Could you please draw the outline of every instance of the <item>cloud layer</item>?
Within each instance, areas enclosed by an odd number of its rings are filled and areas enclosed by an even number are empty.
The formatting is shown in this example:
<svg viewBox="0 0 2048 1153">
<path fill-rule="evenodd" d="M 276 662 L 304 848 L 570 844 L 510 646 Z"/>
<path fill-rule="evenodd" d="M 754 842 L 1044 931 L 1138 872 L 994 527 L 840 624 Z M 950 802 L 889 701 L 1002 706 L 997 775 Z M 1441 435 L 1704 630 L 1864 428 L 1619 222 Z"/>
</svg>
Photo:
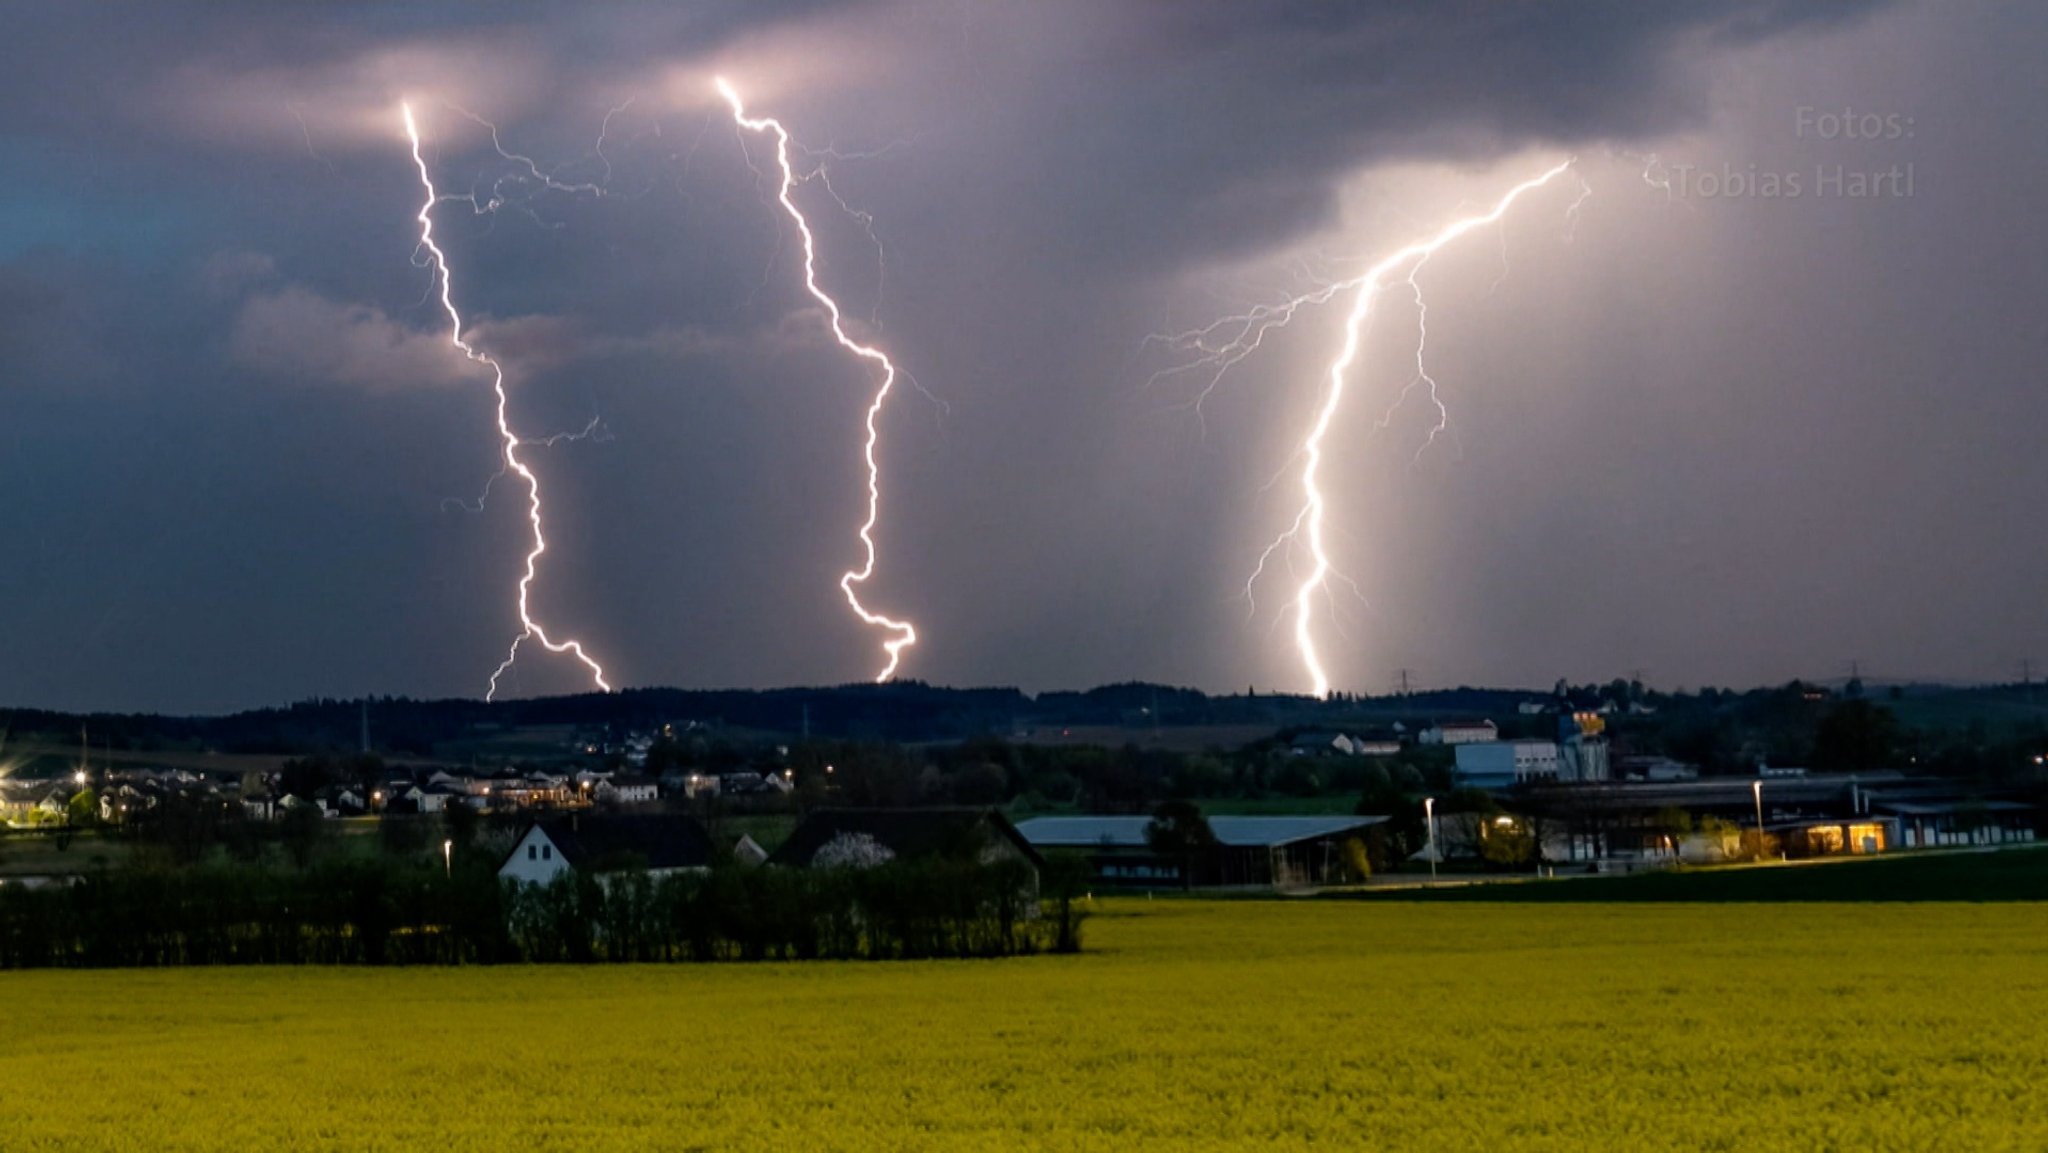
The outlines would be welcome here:
<svg viewBox="0 0 2048 1153">
<path fill-rule="evenodd" d="M 732 131 L 708 83 L 723 74 L 799 133 L 826 282 L 939 403 L 907 391 L 883 422 L 887 493 L 874 603 L 925 625 L 910 676 L 1050 687 L 1144 676 L 1220 688 L 1300 685 L 1273 595 L 1238 600 L 1253 561 L 1290 515 L 1284 472 L 1335 331 L 1334 311 L 1310 311 L 1235 372 L 1197 420 L 1142 340 L 1343 272 L 1561 155 L 1578 155 L 1593 197 L 1554 196 L 1430 265 L 1430 346 L 1454 431 L 1417 460 L 1418 408 L 1376 426 L 1412 373 L 1414 315 L 1397 299 L 1374 329 L 1339 440 L 1340 558 L 1362 595 L 1332 605 L 1339 686 L 1374 691 L 1407 666 L 1423 681 L 1545 682 L 1647 668 L 1661 684 L 1827 675 L 1844 659 L 1918 675 L 1997 676 L 2048 632 L 2008 519 L 2048 492 L 2038 453 L 2015 430 L 2039 426 L 2039 239 L 2016 192 L 2039 177 L 2038 96 L 2017 79 L 2048 34 L 2030 7 L 1741 0 L 1685 5 L 947 3 L 939 0 L 672 6 L 36 5 L 15 14 L 18 65 L 0 77 L 9 186 L 0 192 L 0 392 L 12 406 L 0 596 L 20 617 L 0 699 L 56 704 L 213 709 L 325 692 L 474 693 L 509 635 L 521 511 L 501 488 L 480 513 L 454 512 L 497 468 L 485 375 L 453 349 L 414 252 L 419 191 L 395 108 L 413 101 L 442 201 L 435 217 L 477 345 L 505 365 L 516 427 L 534 437 L 602 420 L 613 438 L 537 450 L 554 517 L 537 607 L 633 683 L 758 684 L 859 679 L 874 649 L 831 588 L 857 548 L 860 414 L 873 378 L 832 348 L 796 277 L 795 238 L 766 197 L 768 153 Z M 1645 181 L 1650 155 L 1710 172 L 1917 169 L 1916 196 L 1864 200 L 1680 195 Z M 1911 139 L 1853 145 L 1800 134 L 1799 107 L 1861 107 L 1916 118 Z M 517 691 L 572 690 L 575 672 L 532 661 Z"/>
</svg>

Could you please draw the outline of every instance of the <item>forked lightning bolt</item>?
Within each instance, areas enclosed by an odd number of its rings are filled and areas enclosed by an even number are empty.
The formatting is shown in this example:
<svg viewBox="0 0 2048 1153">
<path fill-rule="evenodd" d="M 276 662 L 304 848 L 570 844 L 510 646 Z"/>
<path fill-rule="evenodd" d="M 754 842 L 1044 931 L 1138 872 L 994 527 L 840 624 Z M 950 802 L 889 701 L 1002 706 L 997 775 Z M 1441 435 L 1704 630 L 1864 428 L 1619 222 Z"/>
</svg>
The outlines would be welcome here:
<svg viewBox="0 0 2048 1153">
<path fill-rule="evenodd" d="M 1302 502 L 1289 528 L 1262 553 L 1246 592 L 1278 549 L 1304 537 L 1313 564 L 1290 598 L 1295 645 L 1316 697 L 1326 698 L 1331 688 L 1314 636 L 1314 607 L 1335 574 L 1326 545 L 1327 500 L 1320 483 L 1324 443 L 1344 398 L 1349 373 L 1358 357 L 1366 324 L 1378 295 L 1391 284 L 1405 284 L 1413 293 L 1422 327 L 1417 346 L 1416 375 L 1400 393 L 1403 400 L 1418 385 L 1425 385 L 1439 417 L 1429 434 L 1430 441 L 1447 429 L 1447 414 L 1422 358 L 1427 339 L 1426 316 L 1416 275 L 1435 253 L 1471 231 L 1499 222 L 1519 199 L 1570 171 L 1573 163 L 1569 158 L 1508 190 L 1488 211 L 1455 220 L 1431 236 L 1390 253 L 1359 276 L 1331 283 L 1275 304 L 1266 304 L 1179 335 L 1152 338 L 1155 342 L 1195 354 L 1191 361 L 1154 377 L 1203 368 L 1211 375 L 1200 396 L 1206 398 L 1230 369 L 1258 350 L 1269 330 L 1286 326 L 1303 307 L 1326 303 L 1345 292 L 1355 292 L 1339 353 L 1328 367 L 1320 404 L 1299 449 Z"/>
<path fill-rule="evenodd" d="M 880 471 L 877 456 L 879 436 L 878 421 L 900 373 L 891 359 L 882 350 L 854 339 L 845 329 L 840 304 L 822 289 L 817 279 L 815 241 L 807 220 L 792 198 L 798 179 L 790 158 L 791 134 L 774 118 L 748 116 L 739 94 L 721 77 L 715 81 L 716 88 L 730 106 L 735 123 L 747 131 L 774 137 L 780 175 L 777 200 L 801 234 L 805 289 L 825 310 L 833 338 L 842 348 L 879 368 L 882 376 L 865 414 L 865 438 L 863 450 L 867 476 L 867 502 L 865 518 L 857 531 L 864 552 L 861 566 L 843 573 L 838 583 L 851 609 L 865 623 L 893 634 L 882 646 L 887 661 L 875 679 L 878 684 L 890 680 L 898 670 L 903 650 L 917 643 L 917 633 L 913 624 L 870 611 L 860 600 L 857 589 L 874 575 L 878 558 L 873 533 L 880 516 Z"/>
<path fill-rule="evenodd" d="M 425 252 L 439 286 L 438 298 L 451 323 L 450 342 L 470 360 L 490 369 L 496 401 L 496 423 L 502 446 L 503 467 L 521 478 L 528 488 L 528 519 L 531 530 L 531 544 L 517 588 L 517 608 L 523 631 L 512 641 L 506 657 L 491 675 L 485 700 L 494 699 L 501 677 L 514 663 L 522 643 L 531 637 L 552 653 L 568 653 L 587 668 L 600 691 L 612 690 L 599 663 L 576 640 L 553 641 L 531 613 L 530 595 L 540 558 L 547 550 L 538 477 L 522 460 L 518 450 L 524 442 L 510 427 L 504 372 L 497 360 L 475 348 L 464 338 L 463 319 L 452 298 L 452 276 L 447 258 L 433 238 L 432 210 L 439 199 L 423 156 L 419 132 L 409 102 L 400 106 L 412 153 L 426 196 L 416 218 L 420 227 L 419 249 Z"/>
</svg>

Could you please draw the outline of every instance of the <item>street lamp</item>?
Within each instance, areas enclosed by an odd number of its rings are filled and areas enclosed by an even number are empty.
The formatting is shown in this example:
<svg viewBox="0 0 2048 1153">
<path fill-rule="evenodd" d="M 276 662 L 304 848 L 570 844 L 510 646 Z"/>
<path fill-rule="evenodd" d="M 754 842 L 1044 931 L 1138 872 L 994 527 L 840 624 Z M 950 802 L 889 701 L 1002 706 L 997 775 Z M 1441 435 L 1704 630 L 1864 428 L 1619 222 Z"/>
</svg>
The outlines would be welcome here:
<svg viewBox="0 0 2048 1153">
<path fill-rule="evenodd" d="M 452 880 L 452 839 L 444 840 L 443 848 L 444 856 L 444 866 L 448 875 Z"/>
<path fill-rule="evenodd" d="M 1437 877 L 1437 867 L 1438 857 L 1436 831 L 1433 812 L 1434 798 L 1427 796 L 1424 800 L 1426 819 L 1426 830 L 1428 841 L 1431 877 L 1434 882 Z"/>
<path fill-rule="evenodd" d="M 1753 780 L 1752 785 L 1756 816 L 1756 825 L 1758 834 L 1757 861 L 1763 860 L 1765 849 L 1765 837 L 1761 796 L 1762 779 Z"/>
</svg>

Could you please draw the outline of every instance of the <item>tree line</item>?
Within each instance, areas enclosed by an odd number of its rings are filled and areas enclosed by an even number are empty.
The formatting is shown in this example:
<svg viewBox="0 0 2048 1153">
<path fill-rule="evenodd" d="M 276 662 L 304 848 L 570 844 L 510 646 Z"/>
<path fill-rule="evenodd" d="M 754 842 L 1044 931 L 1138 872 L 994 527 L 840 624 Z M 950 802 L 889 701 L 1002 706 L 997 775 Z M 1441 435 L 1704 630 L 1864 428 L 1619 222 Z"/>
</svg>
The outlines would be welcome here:
<svg viewBox="0 0 2048 1153">
<path fill-rule="evenodd" d="M 1029 869 L 1015 862 L 896 861 L 866 869 L 717 868 L 657 876 L 629 867 L 603 874 L 567 872 L 545 887 L 500 881 L 487 866 L 453 869 L 382 857 L 284 869 L 229 863 L 190 868 L 98 870 L 69 884 L 0 887 L 0 968 L 73 968 L 264 964 L 395 965 L 963 958 L 1079 951 L 1083 913 L 1077 881 L 1054 868 L 1042 909 Z"/>
</svg>

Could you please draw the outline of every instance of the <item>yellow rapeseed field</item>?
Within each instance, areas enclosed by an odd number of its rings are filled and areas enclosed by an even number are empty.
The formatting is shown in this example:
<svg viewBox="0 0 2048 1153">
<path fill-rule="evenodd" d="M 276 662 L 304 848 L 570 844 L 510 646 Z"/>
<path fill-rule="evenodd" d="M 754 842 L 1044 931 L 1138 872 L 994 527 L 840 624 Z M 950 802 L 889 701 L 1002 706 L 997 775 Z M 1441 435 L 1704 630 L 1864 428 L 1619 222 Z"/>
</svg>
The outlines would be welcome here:
<svg viewBox="0 0 2048 1153">
<path fill-rule="evenodd" d="M 1307 1149 L 1457 1150 L 2048 1149 L 2048 908 L 2040 905 L 1439 905 L 1118 900 L 1102 906 L 1082 956 L 951 962 L 432 970 L 213 970 L 0 973 L 10 1011 L 0 1031 L 0 1147 L 9 1150 L 823 1150 L 1112 1150 Z"/>
</svg>

